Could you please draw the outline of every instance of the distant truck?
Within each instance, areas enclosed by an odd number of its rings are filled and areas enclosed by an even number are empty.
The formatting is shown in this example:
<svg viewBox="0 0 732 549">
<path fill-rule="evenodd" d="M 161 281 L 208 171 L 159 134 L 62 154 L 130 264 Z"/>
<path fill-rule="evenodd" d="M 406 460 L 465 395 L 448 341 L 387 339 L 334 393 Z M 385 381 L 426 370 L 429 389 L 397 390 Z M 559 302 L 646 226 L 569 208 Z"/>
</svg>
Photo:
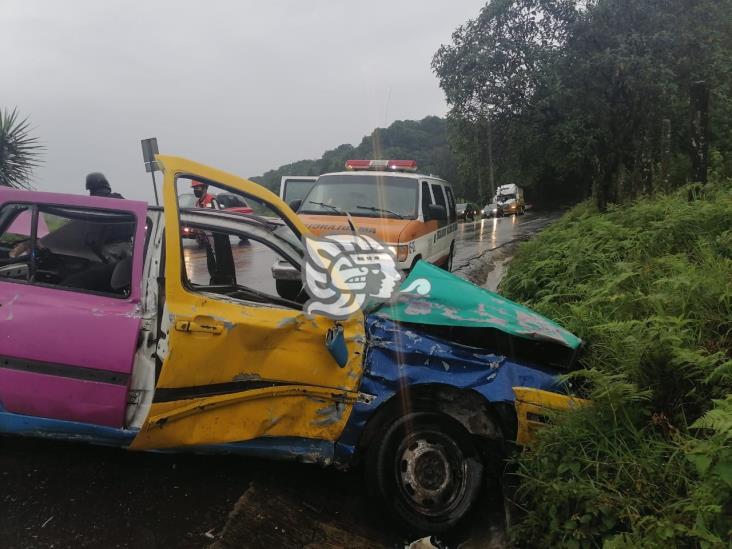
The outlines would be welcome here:
<svg viewBox="0 0 732 549">
<path fill-rule="evenodd" d="M 523 215 L 525 211 L 525 202 L 523 189 L 514 184 L 505 185 L 499 186 L 496 191 L 496 196 L 494 197 L 494 201 L 501 209 L 503 215 L 510 215 L 512 214 Z"/>
</svg>

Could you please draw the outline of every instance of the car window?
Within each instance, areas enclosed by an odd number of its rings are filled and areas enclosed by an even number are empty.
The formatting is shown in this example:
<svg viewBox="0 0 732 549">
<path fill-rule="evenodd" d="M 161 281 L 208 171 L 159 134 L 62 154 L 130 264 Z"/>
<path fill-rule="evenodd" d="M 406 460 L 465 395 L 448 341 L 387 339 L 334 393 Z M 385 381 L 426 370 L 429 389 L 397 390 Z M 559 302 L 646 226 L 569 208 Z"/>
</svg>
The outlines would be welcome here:
<svg viewBox="0 0 732 549">
<path fill-rule="evenodd" d="M 133 215 L 125 212 L 46 205 L 31 206 L 8 204 L 0 209 L 0 280 L 29 283 L 74 290 L 112 295 L 116 297 L 127 297 L 131 289 L 132 255 L 136 222 Z"/>
<path fill-rule="evenodd" d="M 457 217 L 456 206 L 454 196 L 451 187 L 445 185 L 445 191 L 447 196 L 448 206 L 448 213 L 450 222 L 456 221 Z"/>
<path fill-rule="evenodd" d="M 447 213 L 447 203 L 443 191 L 442 186 L 438 184 L 434 183 L 431 186 L 436 204 L 444 207 Z"/>
<path fill-rule="evenodd" d="M 295 200 L 301 200 L 305 198 L 315 184 L 315 180 L 289 179 L 284 182 L 283 196 L 283 200 L 289 203 Z"/>
<path fill-rule="evenodd" d="M 300 239 L 287 224 L 282 216 L 255 197 L 243 196 L 228 189 L 222 194 L 223 189 L 211 181 L 204 192 L 223 198 L 221 204 L 245 203 L 253 210 L 251 214 L 199 208 L 180 210 L 180 240 L 183 257 L 184 281 L 191 291 L 215 294 L 242 301 L 299 308 L 299 304 L 286 301 L 279 296 L 272 266 L 285 262 L 299 273 L 302 250 Z M 180 177 L 177 182 L 180 189 L 189 184 L 188 178 Z"/>
<path fill-rule="evenodd" d="M 221 193 L 217 195 L 216 194 L 216 198 L 222 208 L 243 208 L 248 207 L 244 199 L 234 194 Z"/>
<path fill-rule="evenodd" d="M 433 204 L 433 203 L 428 183 L 424 180 L 421 184 L 421 195 L 422 211 L 423 215 L 426 215 L 429 205 Z"/>
</svg>

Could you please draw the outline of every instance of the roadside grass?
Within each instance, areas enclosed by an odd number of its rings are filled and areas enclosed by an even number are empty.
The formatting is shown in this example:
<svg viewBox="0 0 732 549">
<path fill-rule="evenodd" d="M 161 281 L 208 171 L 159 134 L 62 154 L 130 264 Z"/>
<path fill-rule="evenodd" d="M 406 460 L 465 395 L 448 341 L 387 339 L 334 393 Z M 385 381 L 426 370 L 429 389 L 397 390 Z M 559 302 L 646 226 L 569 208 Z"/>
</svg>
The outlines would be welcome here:
<svg viewBox="0 0 732 549">
<path fill-rule="evenodd" d="M 704 185 L 689 185 L 671 194 L 642 199 L 598 214 L 589 203 L 579 205 L 535 239 L 522 245 L 502 282 L 501 293 L 560 322 L 587 342 L 580 363 L 582 370 L 568 377 L 589 393 L 593 406 L 558 416 L 516 460 L 521 483 L 517 502 L 528 510 L 526 518 L 511 531 L 514 541 L 522 547 L 732 547 L 732 328 L 732 180 Z"/>
</svg>

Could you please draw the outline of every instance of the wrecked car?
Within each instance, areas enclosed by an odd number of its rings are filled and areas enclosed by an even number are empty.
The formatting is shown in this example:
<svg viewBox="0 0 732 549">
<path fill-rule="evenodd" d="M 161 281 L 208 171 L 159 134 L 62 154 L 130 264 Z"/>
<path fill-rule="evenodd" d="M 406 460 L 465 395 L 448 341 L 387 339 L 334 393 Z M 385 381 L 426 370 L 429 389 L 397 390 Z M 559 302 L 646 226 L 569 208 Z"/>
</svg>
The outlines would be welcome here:
<svg viewBox="0 0 732 549">
<path fill-rule="evenodd" d="M 302 301 L 279 297 L 269 266 L 280 260 L 302 269 L 302 238 L 309 230 L 280 198 L 253 182 L 178 157 L 158 156 L 164 175 L 164 209 L 137 201 L 0 189 L 0 433 L 82 441 L 137 450 L 217 452 L 301 460 L 345 468 L 363 464 L 371 488 L 389 515 L 413 533 L 437 533 L 451 529 L 467 516 L 483 488 L 500 477 L 500 461 L 514 445 L 527 443 L 548 409 L 571 407 L 575 401 L 556 377 L 572 365 L 581 341 L 550 320 L 427 263 L 417 263 L 395 299 L 338 321 L 304 312 Z M 180 207 L 177 197 L 193 179 L 241 197 L 259 213 L 248 214 Z M 180 229 L 187 226 L 206 235 L 204 250 L 187 244 Z M 335 326 L 342 335 L 343 347 L 338 358 L 325 339 Z M 430 281 L 430 292 L 407 292 L 421 280 Z"/>
</svg>

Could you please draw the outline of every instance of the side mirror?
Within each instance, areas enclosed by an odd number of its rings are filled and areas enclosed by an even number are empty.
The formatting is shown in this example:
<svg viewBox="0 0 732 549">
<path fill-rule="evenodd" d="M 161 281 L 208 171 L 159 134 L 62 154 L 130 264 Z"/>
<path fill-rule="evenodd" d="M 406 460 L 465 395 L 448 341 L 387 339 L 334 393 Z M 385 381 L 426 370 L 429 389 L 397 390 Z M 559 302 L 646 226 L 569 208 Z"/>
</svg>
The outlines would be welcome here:
<svg viewBox="0 0 732 549">
<path fill-rule="evenodd" d="M 302 203 L 302 199 L 296 199 L 289 202 L 288 205 L 294 212 L 297 212 Z"/>
<path fill-rule="evenodd" d="M 427 212 L 425 212 L 425 220 L 430 220 L 434 219 L 439 220 L 447 220 L 447 215 L 446 208 L 443 206 L 435 204 L 430 204 L 427 209 Z"/>
</svg>

